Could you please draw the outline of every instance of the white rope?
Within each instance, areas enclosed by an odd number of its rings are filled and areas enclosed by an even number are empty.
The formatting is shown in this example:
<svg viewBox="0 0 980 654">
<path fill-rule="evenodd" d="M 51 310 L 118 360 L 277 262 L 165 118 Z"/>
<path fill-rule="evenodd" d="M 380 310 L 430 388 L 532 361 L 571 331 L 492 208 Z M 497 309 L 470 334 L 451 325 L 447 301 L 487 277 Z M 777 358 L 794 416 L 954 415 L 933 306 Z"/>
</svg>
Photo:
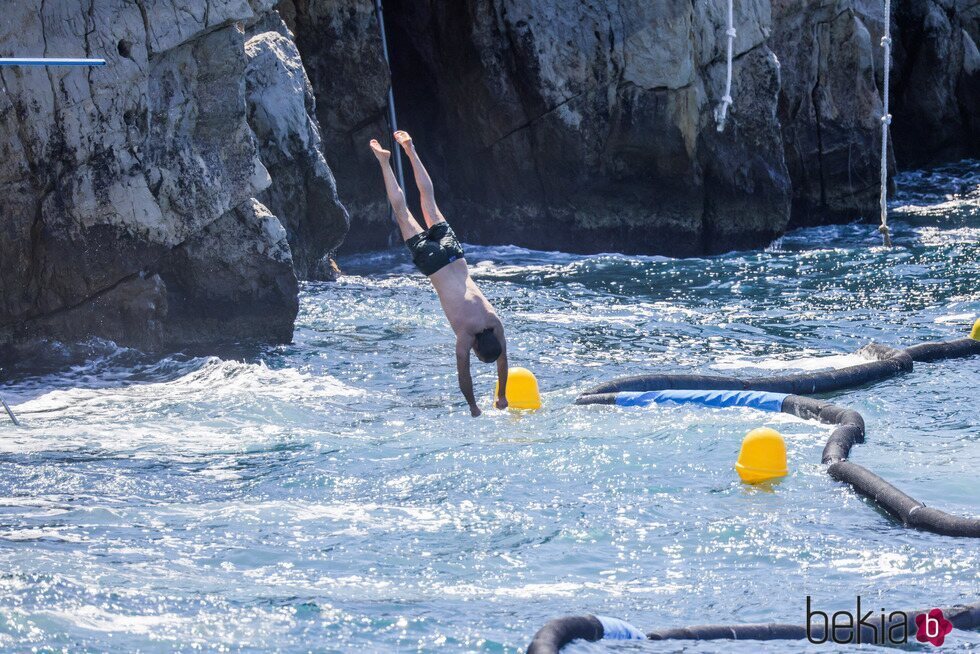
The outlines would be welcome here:
<svg viewBox="0 0 980 654">
<path fill-rule="evenodd" d="M 716 109 L 717 130 L 720 132 L 724 131 L 726 121 L 729 107 L 733 102 L 731 94 L 733 75 L 733 58 L 734 42 L 736 35 L 734 24 L 733 0 L 728 0 L 727 25 L 726 36 L 727 34 L 727 78 L 725 91 L 720 104 Z"/>
<path fill-rule="evenodd" d="M 888 175 L 888 133 L 892 118 L 889 112 L 891 50 L 890 22 L 891 0 L 885 0 L 884 15 L 884 35 L 880 41 L 883 48 L 883 112 L 880 119 L 882 132 L 881 141 L 880 201 L 880 225 L 878 229 L 882 233 L 885 247 L 892 247 L 891 238 L 887 222 L 888 218 L 887 207 Z"/>
</svg>

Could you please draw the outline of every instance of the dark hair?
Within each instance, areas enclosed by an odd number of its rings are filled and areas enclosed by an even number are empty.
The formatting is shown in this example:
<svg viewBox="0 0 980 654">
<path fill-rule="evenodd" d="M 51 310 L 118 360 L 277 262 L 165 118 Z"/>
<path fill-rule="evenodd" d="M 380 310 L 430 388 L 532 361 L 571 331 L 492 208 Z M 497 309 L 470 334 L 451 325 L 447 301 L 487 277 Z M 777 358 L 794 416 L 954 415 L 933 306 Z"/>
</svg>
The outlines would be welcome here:
<svg viewBox="0 0 980 654">
<path fill-rule="evenodd" d="M 492 328 L 488 328 L 477 334 L 474 346 L 474 349 L 482 362 L 491 363 L 498 359 L 502 352 L 502 347 Z"/>
</svg>

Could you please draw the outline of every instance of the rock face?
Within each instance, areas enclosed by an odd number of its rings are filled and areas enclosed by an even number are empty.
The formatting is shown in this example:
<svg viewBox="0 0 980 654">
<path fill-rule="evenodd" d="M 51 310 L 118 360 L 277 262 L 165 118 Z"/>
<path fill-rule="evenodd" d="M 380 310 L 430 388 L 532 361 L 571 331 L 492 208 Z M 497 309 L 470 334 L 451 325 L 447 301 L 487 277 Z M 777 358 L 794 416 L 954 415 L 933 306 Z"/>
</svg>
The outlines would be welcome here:
<svg viewBox="0 0 980 654">
<path fill-rule="evenodd" d="M 779 115 L 782 124 L 787 163 L 793 182 L 793 219 L 795 224 L 820 224 L 877 216 L 880 182 L 880 121 L 882 102 L 876 84 L 876 61 L 881 62 L 879 42 L 883 26 L 883 10 L 879 3 L 870 4 L 862 16 L 848 0 L 819 0 L 808 2 L 796 0 L 774 0 L 772 45 L 782 65 Z"/>
<path fill-rule="evenodd" d="M 384 0 L 400 125 L 413 132 L 436 180 L 439 200 L 466 240 L 576 250 L 612 249 L 681 255 L 758 245 L 784 228 L 788 196 L 795 225 L 877 218 L 881 105 L 883 9 L 879 0 L 762 0 L 736 3 L 735 105 L 729 129 L 721 136 L 713 131 L 711 113 L 723 89 L 724 1 L 714 0 L 675 3 L 623 0 L 613 3 L 564 3 L 551 0 Z M 386 133 L 385 99 L 388 77 L 371 0 L 291 0 L 278 6 L 295 26 L 298 45 L 314 87 L 329 163 L 337 175 L 341 196 L 351 208 L 355 226 L 346 243 L 352 248 L 385 247 L 390 231 L 379 175 L 363 144 Z M 974 0 L 916 0 L 894 4 L 893 146 L 900 167 L 980 153 L 978 90 L 980 9 Z"/>
<path fill-rule="evenodd" d="M 344 244 L 352 249 L 385 247 L 394 228 L 388 221 L 388 209 L 376 162 L 366 146 L 370 139 L 391 140 L 386 117 L 389 72 L 382 53 L 382 43 L 372 0 L 286 0 L 278 4 L 278 10 L 292 30 L 317 99 L 316 114 L 320 125 L 327 162 L 336 175 L 337 185 L 354 227 Z"/>
<path fill-rule="evenodd" d="M 281 223 L 261 203 L 253 199 L 225 214 L 161 258 L 153 270 L 132 275 L 76 306 L 46 314 L 30 321 L 30 334 L 71 342 L 82 336 L 95 336 L 123 344 L 133 344 L 145 349 L 204 346 L 227 339 L 216 338 L 215 334 L 228 333 L 236 336 L 231 340 L 251 339 L 256 335 L 265 341 L 288 342 L 292 337 L 292 319 L 298 310 L 296 278 L 293 274 L 289 243 Z"/>
<path fill-rule="evenodd" d="M 213 334 L 229 329 L 232 333 L 263 334 L 269 341 L 288 342 L 292 339 L 293 323 L 298 307 L 298 286 L 292 268 L 291 252 L 285 227 L 259 200 L 251 199 L 225 215 L 177 248 L 168 259 L 160 274 L 169 289 L 195 288 L 195 303 L 182 302 L 180 293 L 168 296 L 171 320 L 180 327 L 179 342 L 186 343 L 208 342 Z"/>
<path fill-rule="evenodd" d="M 139 347 L 166 348 L 223 340 L 289 340 L 297 307 L 297 278 L 329 278 L 337 273 L 329 255 L 339 246 L 353 217 L 352 249 L 385 247 L 393 233 L 377 167 L 365 144 L 371 138 L 387 138 L 386 93 L 393 79 L 402 125 L 412 132 L 436 182 L 439 202 L 465 240 L 552 249 L 693 255 L 763 245 L 784 232 L 791 214 L 797 224 L 876 217 L 883 12 L 878 0 L 738 0 L 732 108 L 726 130 L 717 132 L 714 113 L 725 88 L 725 4 L 722 0 L 581 2 L 542 0 L 384 0 L 393 66 L 389 75 L 373 0 L 67 0 L 8 3 L 0 29 L 0 55 L 105 56 L 105 68 L 3 68 L 0 78 L 0 350 L 44 338 L 77 340 L 96 335 Z M 903 167 L 980 153 L 980 6 L 973 0 L 916 0 L 896 4 L 892 108 L 895 160 Z"/>
<path fill-rule="evenodd" d="M 783 67 L 779 114 L 783 129 L 787 163 L 793 182 L 793 222 L 800 225 L 847 221 L 861 218 L 877 220 L 880 166 L 880 116 L 882 112 L 883 52 L 880 42 L 884 32 L 883 3 L 872 0 L 772 0 L 774 30 L 770 41 Z M 920 0 L 893 4 L 892 135 L 890 141 L 899 167 L 908 168 L 980 154 L 980 62 L 975 42 L 980 26 L 980 6 L 964 0 Z"/>
<path fill-rule="evenodd" d="M 316 121 L 314 96 L 295 45 L 277 14 L 271 13 L 250 30 L 245 49 L 248 61 L 245 73 L 249 123 L 257 137 L 261 159 L 272 177 L 272 185 L 258 196 L 284 222 L 292 249 L 293 263 L 299 276 L 306 279 L 323 279 L 331 276 L 329 256 L 342 242 L 351 222 L 346 209 L 339 201 L 334 177 L 323 155 L 319 126 Z M 265 31 L 266 26 L 279 29 Z"/>
<path fill-rule="evenodd" d="M 213 0 L 191 3 L 162 0 L 107 0 L 103 2 L 15 3 L 6 8 L 0 34 L 2 54 L 106 57 L 108 66 L 97 68 L 0 68 L 0 257 L 0 348 L 7 351 L 44 337 L 76 341 L 95 335 L 142 348 L 167 348 L 214 341 L 289 341 L 297 308 L 297 283 L 286 232 L 276 217 L 255 198 L 262 198 L 281 211 L 302 245 L 298 259 L 304 273 L 339 242 L 347 221 L 322 157 L 317 158 L 318 138 L 307 114 L 309 90 L 296 66 L 296 53 L 275 36 L 254 36 L 248 54 L 241 21 L 257 22 L 269 0 Z M 250 110 L 276 179 L 271 179 L 247 119 Z M 325 208 L 322 216 L 310 209 L 315 202 Z M 276 111 L 269 111 L 270 98 L 280 103 Z M 278 77 L 268 69 L 281 66 Z"/>
<path fill-rule="evenodd" d="M 899 81 L 893 100 L 893 132 L 896 156 L 901 166 L 913 167 L 980 154 L 980 5 L 974 0 L 918 0 L 899 4 L 896 8 L 896 62 L 893 74 Z"/>
<path fill-rule="evenodd" d="M 724 89 L 725 18 L 722 3 L 652 3 L 642 0 L 592 4 L 510 0 L 441 2 L 418 0 L 391 0 L 384 5 L 390 27 L 393 74 L 403 124 L 416 133 L 420 153 L 432 163 L 440 204 L 466 240 L 583 252 L 608 250 L 687 255 L 764 245 L 782 232 L 789 218 L 790 184 L 784 161 L 776 106 L 779 83 L 778 64 L 764 42 L 771 23 L 768 1 L 738 2 L 734 105 L 726 132 L 717 133 L 713 113 Z"/>
</svg>

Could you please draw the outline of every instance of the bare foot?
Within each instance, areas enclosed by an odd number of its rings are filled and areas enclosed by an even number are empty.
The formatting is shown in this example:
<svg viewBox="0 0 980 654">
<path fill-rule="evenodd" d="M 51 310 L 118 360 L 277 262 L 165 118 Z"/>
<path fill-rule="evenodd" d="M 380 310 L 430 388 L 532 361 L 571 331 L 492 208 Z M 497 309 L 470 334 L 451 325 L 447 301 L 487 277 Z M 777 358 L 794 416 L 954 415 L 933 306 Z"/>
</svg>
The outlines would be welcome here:
<svg viewBox="0 0 980 654">
<path fill-rule="evenodd" d="M 412 138 L 407 132 L 400 130 L 395 132 L 394 133 L 394 138 L 403 148 L 409 155 L 414 150 L 414 146 Z"/>
<path fill-rule="evenodd" d="M 377 159 L 383 164 L 388 162 L 391 155 L 390 151 L 383 148 L 379 142 L 375 139 L 370 140 L 370 146 Z"/>
</svg>

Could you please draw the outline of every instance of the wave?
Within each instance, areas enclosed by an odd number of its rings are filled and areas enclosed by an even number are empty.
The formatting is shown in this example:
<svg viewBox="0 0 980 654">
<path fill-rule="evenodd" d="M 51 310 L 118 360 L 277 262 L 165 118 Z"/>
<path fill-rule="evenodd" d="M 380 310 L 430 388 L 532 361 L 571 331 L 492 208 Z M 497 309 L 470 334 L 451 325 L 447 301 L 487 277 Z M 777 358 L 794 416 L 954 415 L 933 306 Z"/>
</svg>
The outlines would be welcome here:
<svg viewBox="0 0 980 654">
<path fill-rule="evenodd" d="M 784 360 L 769 358 L 763 360 L 745 358 L 741 356 L 734 356 L 722 357 L 715 363 L 709 366 L 713 369 L 722 370 L 757 369 L 762 370 L 798 370 L 813 371 L 831 369 L 839 369 L 865 363 L 869 360 L 857 354 L 843 354 L 841 355 L 817 356 L 790 359 Z"/>
</svg>

